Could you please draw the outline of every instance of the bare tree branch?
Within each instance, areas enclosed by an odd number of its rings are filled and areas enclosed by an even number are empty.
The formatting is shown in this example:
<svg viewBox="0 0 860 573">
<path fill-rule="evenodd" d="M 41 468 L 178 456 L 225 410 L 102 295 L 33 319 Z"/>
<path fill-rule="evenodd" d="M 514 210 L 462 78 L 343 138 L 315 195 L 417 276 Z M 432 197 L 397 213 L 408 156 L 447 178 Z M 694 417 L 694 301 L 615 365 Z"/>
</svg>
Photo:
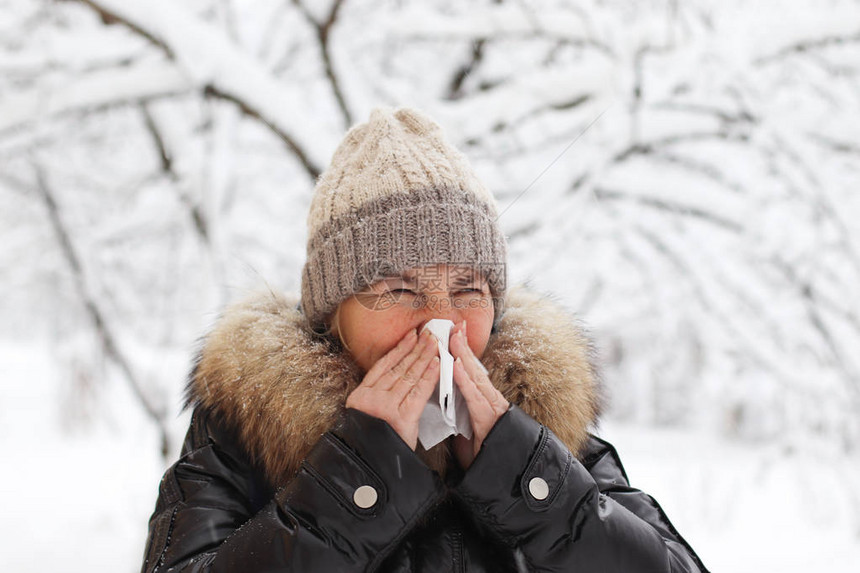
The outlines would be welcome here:
<svg viewBox="0 0 860 573">
<path fill-rule="evenodd" d="M 330 34 L 339 12 L 345 0 L 334 0 L 329 13 L 325 20 L 317 22 L 302 0 L 292 0 L 296 6 L 315 30 L 319 46 L 325 73 L 342 115 L 345 128 L 350 127 L 353 123 L 353 118 L 350 112 L 338 78 L 334 70 L 330 44 Z"/>
<path fill-rule="evenodd" d="M 281 130 L 279 126 L 271 122 L 266 116 L 262 115 L 259 111 L 231 93 L 221 91 L 216 87 L 211 85 L 206 87 L 205 94 L 229 101 L 237 105 L 244 114 L 257 120 L 268 127 L 274 133 L 278 136 L 290 151 L 294 154 L 296 158 L 303 167 L 311 179 L 314 180 L 321 174 L 321 170 L 317 163 L 313 162 L 308 155 L 304 148 L 300 147 L 296 140 L 287 133 Z"/>
<path fill-rule="evenodd" d="M 280 36 L 285 26 L 284 21 L 285 16 L 291 12 L 290 4 L 286 2 L 280 2 L 275 9 L 273 14 L 269 15 L 267 24 L 260 36 L 260 40 L 257 52 L 258 57 L 264 61 L 268 58 L 272 49 L 272 45 L 275 39 Z"/>
<path fill-rule="evenodd" d="M 856 43 L 860 43 L 860 32 L 852 34 L 837 36 L 829 36 L 801 41 L 784 47 L 771 54 L 754 59 L 753 64 L 758 66 L 767 65 L 779 60 L 790 56 L 809 52 L 835 46 L 839 46 Z"/>
<path fill-rule="evenodd" d="M 644 195 L 638 195 L 622 190 L 617 190 L 596 186 L 593 191 L 596 198 L 600 200 L 617 201 L 622 200 L 631 202 L 662 211 L 678 215 L 693 217 L 732 232 L 739 233 L 743 231 L 743 225 L 716 213 L 694 206 L 671 202 L 665 198 L 655 197 Z"/>
<path fill-rule="evenodd" d="M 745 356 L 754 361 L 763 368 L 772 372 L 786 384 L 800 387 L 802 380 L 780 357 L 779 353 L 772 348 L 769 340 L 754 340 L 745 324 L 738 319 L 739 315 L 718 296 L 714 296 L 714 292 L 722 292 L 711 281 L 696 272 L 696 266 L 691 264 L 686 256 L 671 246 L 657 234 L 638 224 L 635 228 L 641 237 L 676 268 L 681 276 L 685 277 L 695 288 L 694 292 L 702 308 L 733 337 L 743 344 Z"/>
<path fill-rule="evenodd" d="M 162 170 L 175 185 L 171 185 L 176 191 L 181 203 L 185 206 L 188 211 L 198 235 L 204 244 L 211 245 L 211 239 L 207 219 L 199 205 L 190 198 L 180 187 L 181 179 L 174 169 L 172 156 L 152 114 L 146 105 L 142 105 L 141 109 L 146 127 L 152 138 L 159 155 Z"/>
<path fill-rule="evenodd" d="M 835 138 L 817 133 L 809 133 L 811 139 L 826 149 L 842 154 L 846 154 L 860 156 L 860 144 L 853 142 L 835 139 Z"/>
<path fill-rule="evenodd" d="M 731 191 L 736 194 L 743 194 L 747 191 L 741 184 L 726 177 L 723 171 L 713 165 L 678 154 L 664 151 L 655 154 L 654 158 L 659 161 L 664 161 L 671 164 L 676 165 L 692 173 L 698 174 Z"/>
<path fill-rule="evenodd" d="M 76 0 L 117 28 L 107 29 L 63 6 L 33 21 L 19 15 L 3 44 L 0 67 L 9 72 L 0 86 L 0 151 L 13 175 L 33 147 L 74 152 L 51 154 L 51 168 L 83 179 L 80 167 L 102 162 L 98 177 L 105 188 L 127 187 L 130 199 L 151 189 L 137 219 L 119 222 L 94 214 L 97 231 L 114 240 L 146 231 L 152 207 L 180 202 L 189 217 L 165 239 L 184 247 L 191 232 L 204 252 L 178 252 L 171 264 L 183 266 L 191 255 L 213 269 L 203 285 L 164 283 L 167 296 L 134 292 L 144 303 L 177 304 L 232 277 L 224 270 L 234 255 L 268 261 L 285 256 L 275 238 L 284 215 L 306 207 L 307 196 L 283 197 L 283 156 L 314 178 L 341 130 L 357 119 L 353 89 L 388 102 L 413 99 L 444 118 L 506 206 L 533 187 L 534 163 L 571 144 L 593 107 L 621 106 L 543 184 L 547 197 L 533 197 L 505 226 L 518 261 L 556 278 L 579 272 L 585 281 L 575 292 L 585 306 L 602 296 L 594 311 L 598 321 L 614 319 L 603 303 L 632 294 L 625 309 L 647 323 L 658 318 L 670 327 L 652 356 L 625 357 L 619 370 L 638 360 L 656 370 L 636 380 L 651 399 L 675 400 L 689 373 L 672 364 L 673 348 L 691 354 L 691 340 L 700 341 L 705 363 L 755 375 L 750 387 L 761 381 L 787 391 L 786 403 L 822 395 L 815 370 L 842 392 L 860 371 L 851 349 L 860 334 L 860 317 L 851 290 L 860 278 L 857 204 L 850 195 L 860 153 L 857 131 L 860 32 L 855 21 L 856 3 L 786 14 L 778 6 L 725 18 L 717 5 L 698 8 L 667 0 L 658 11 L 628 3 L 593 2 L 582 8 L 558 1 L 538 8 L 526 0 L 487 0 L 477 5 L 445 1 L 346 4 L 345 0 L 277 0 L 259 8 L 233 0 L 205 0 L 201 17 L 187 3 L 168 0 Z M 727 29 L 753 30 L 767 18 L 783 15 L 787 21 L 772 47 L 745 58 L 722 39 Z M 143 120 L 131 123 L 133 146 L 143 142 L 147 165 L 135 163 L 135 148 L 112 148 L 117 134 L 111 113 L 93 113 L 117 106 L 131 107 Z M 62 32 L 68 57 L 30 40 L 24 22 Z M 134 274 L 110 276 L 110 284 L 125 284 L 147 274 L 170 273 L 155 256 Z M 762 398 L 722 376 L 719 381 L 741 408 Z M 297 226 L 290 226 L 289 265 L 299 265 L 302 255 Z M 173 140 L 161 104 L 182 120 L 183 139 Z M 325 106 L 307 105 L 306 81 L 320 83 Z M 38 270 L 8 270 L 21 285 L 45 280 Z M 71 114 L 92 115 L 81 130 L 57 120 Z M 362 49 L 362 76 L 351 73 L 346 56 Z M 768 256 L 783 256 L 796 281 L 769 265 Z M 109 309 L 100 282 L 90 284 L 103 313 Z M 575 256 L 559 258 L 558 252 L 585 254 L 588 264 L 576 270 Z M 255 191 L 235 194 L 236 210 L 229 208 L 239 179 Z M 63 219 L 86 202 L 61 203 Z M 0 172 L 0 184 L 18 194 L 18 186 Z M 528 242 L 536 240 L 547 254 L 533 257 Z M 112 334 L 122 343 L 122 325 L 111 320 Z M 204 119 L 179 115 L 202 106 Z M 824 408 L 803 423 L 820 423 Z M 101 252 L 79 252 L 84 263 Z M 544 199 L 554 203 L 551 210 L 537 208 Z M 97 47 L 86 30 L 99 34 Z M 234 136 L 241 125 L 241 146 Z"/>
<path fill-rule="evenodd" d="M 422 3 L 415 3 L 409 7 L 386 15 L 385 28 L 396 32 L 398 37 L 415 41 L 447 42 L 464 40 L 470 42 L 482 39 L 493 40 L 537 40 L 569 43 L 594 49 L 609 54 L 613 53 L 611 47 L 592 38 L 580 14 L 575 19 L 565 12 L 557 11 L 546 17 L 534 10 L 523 11 L 523 6 L 517 7 L 506 5 L 501 2 L 496 2 L 491 6 L 470 11 L 468 19 L 458 14 L 443 14 Z"/>
<path fill-rule="evenodd" d="M 621 164 L 636 156 L 650 156 L 681 165 L 689 170 L 697 172 L 722 185 L 736 192 L 742 190 L 737 185 L 725 179 L 708 166 L 685 159 L 680 156 L 669 152 L 668 148 L 682 143 L 711 140 L 741 141 L 745 139 L 744 135 L 732 134 L 725 131 L 701 131 L 667 136 L 649 141 L 630 145 L 610 156 L 607 165 L 616 165 Z M 584 173 L 575 179 L 567 190 L 567 194 L 572 195 L 594 180 L 599 173 L 596 168 Z"/>
<path fill-rule="evenodd" d="M 845 250 L 847 261 L 851 264 L 858 276 L 860 276 L 860 254 L 852 239 L 851 222 L 847 220 L 848 214 L 838 207 L 829 197 L 829 189 L 821 184 L 814 170 L 802 153 L 794 149 L 793 145 L 777 134 L 775 134 L 775 143 L 769 151 L 773 157 L 782 156 L 787 157 L 793 167 L 799 168 L 808 182 L 817 192 L 814 197 L 814 202 L 830 219 L 834 223 L 840 234 L 840 241 Z M 777 166 L 776 174 L 783 179 L 786 185 L 796 193 L 800 193 L 785 175 L 784 170 Z"/>
<path fill-rule="evenodd" d="M 832 313 L 841 317 L 860 334 L 860 322 L 854 313 L 841 309 L 831 300 L 827 300 L 817 292 L 813 285 L 801 278 L 793 267 L 785 261 L 774 257 L 771 262 L 783 275 L 800 294 L 812 325 L 819 334 L 839 367 L 845 374 L 855 401 L 860 405 L 860 374 L 853 368 L 836 340 L 840 338 L 828 328 L 822 316 L 821 309 L 827 309 Z"/>
<path fill-rule="evenodd" d="M 0 133 L 50 117 L 89 112 L 180 95 L 193 89 L 192 83 L 174 67 L 161 64 L 142 63 L 131 67 L 122 66 L 112 69 L 104 69 L 84 75 L 60 86 L 53 84 L 31 88 L 0 100 Z"/>
<path fill-rule="evenodd" d="M 636 155 L 653 155 L 660 149 L 683 143 L 712 140 L 741 141 L 745 139 L 744 135 L 733 134 L 723 131 L 690 131 L 683 133 L 675 134 L 629 146 L 614 154 L 611 159 L 610 163 L 621 163 Z"/>
<path fill-rule="evenodd" d="M 484 50 L 486 43 L 486 39 L 478 39 L 471 43 L 472 48 L 469 60 L 459 67 L 455 72 L 452 78 L 447 91 L 447 99 L 454 100 L 461 98 L 464 94 L 463 89 L 464 82 L 480 63 L 484 55 Z"/>
<path fill-rule="evenodd" d="M 278 83 L 259 63 L 240 50 L 224 37 L 222 33 L 184 13 L 170 4 L 157 0 L 142 3 L 125 0 L 77 0 L 95 9 L 107 23 L 119 22 L 150 40 L 183 67 L 197 87 L 208 94 L 233 102 L 247 115 L 259 120 L 281 139 L 303 167 L 310 178 L 315 180 L 321 172 L 318 162 L 312 159 L 306 144 L 301 144 L 294 134 L 300 131 L 295 124 L 297 117 L 290 111 L 298 106 L 290 105 L 294 97 Z M 163 21 L 169 21 L 171 26 L 162 26 Z"/>
<path fill-rule="evenodd" d="M 96 331 L 106 354 L 121 370 L 132 391 L 148 417 L 152 420 L 158 430 L 161 442 L 161 454 L 166 460 L 169 452 L 168 432 L 165 422 L 166 413 L 163 408 L 156 406 L 147 395 L 128 361 L 122 353 L 98 303 L 86 284 L 83 267 L 67 228 L 64 224 L 53 192 L 42 169 L 37 166 L 35 170 L 38 194 L 46 208 L 51 225 L 55 233 L 64 257 L 72 273 L 77 292 Z"/>
<path fill-rule="evenodd" d="M 722 123 L 727 124 L 743 123 L 750 124 L 755 123 L 759 120 L 746 110 L 742 110 L 735 112 L 727 111 L 714 106 L 705 105 L 686 102 L 683 103 L 668 101 L 654 103 L 647 106 L 651 109 L 688 112 L 713 116 L 719 119 Z"/>
</svg>

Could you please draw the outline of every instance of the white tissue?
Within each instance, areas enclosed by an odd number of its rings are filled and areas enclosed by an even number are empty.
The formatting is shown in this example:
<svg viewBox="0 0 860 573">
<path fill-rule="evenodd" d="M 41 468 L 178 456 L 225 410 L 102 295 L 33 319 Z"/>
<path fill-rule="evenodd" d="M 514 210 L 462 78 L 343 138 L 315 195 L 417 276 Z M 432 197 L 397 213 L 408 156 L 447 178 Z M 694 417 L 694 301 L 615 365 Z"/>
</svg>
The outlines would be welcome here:
<svg viewBox="0 0 860 573">
<path fill-rule="evenodd" d="M 450 330 L 455 326 L 452 321 L 444 319 L 432 319 L 423 326 L 437 338 L 440 358 L 440 379 L 435 391 L 426 405 L 419 421 L 419 440 L 426 451 L 450 436 L 461 434 L 468 438 L 472 436 L 471 422 L 465 400 L 453 381 L 453 357 L 448 350 Z"/>
</svg>

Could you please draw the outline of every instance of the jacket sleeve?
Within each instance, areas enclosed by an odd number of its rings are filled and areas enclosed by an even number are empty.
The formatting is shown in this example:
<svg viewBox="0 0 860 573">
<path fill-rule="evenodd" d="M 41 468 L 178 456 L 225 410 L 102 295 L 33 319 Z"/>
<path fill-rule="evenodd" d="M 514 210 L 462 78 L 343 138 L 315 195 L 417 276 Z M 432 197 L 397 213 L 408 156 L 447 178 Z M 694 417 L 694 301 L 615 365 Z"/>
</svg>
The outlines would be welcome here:
<svg viewBox="0 0 860 573">
<path fill-rule="evenodd" d="M 653 498 L 630 487 L 614 449 L 607 443 L 591 437 L 582 461 L 578 461 L 556 436 L 517 407 L 513 406 L 496 424 L 457 489 L 459 495 L 479 523 L 514 549 L 518 561 L 529 571 L 599 571 L 606 573 L 707 573 L 699 558 L 675 530 Z"/>
<path fill-rule="evenodd" d="M 385 422 L 354 410 L 347 410 L 336 428 L 322 437 L 309 454 L 295 478 L 285 485 L 254 514 L 253 468 L 235 440 L 205 412 L 196 410 L 179 460 L 167 471 L 161 483 L 156 509 L 150 521 L 143 573 L 203 573 L 279 571 L 313 573 L 372 571 L 441 497 L 443 488 L 438 476 L 428 468 Z"/>
</svg>

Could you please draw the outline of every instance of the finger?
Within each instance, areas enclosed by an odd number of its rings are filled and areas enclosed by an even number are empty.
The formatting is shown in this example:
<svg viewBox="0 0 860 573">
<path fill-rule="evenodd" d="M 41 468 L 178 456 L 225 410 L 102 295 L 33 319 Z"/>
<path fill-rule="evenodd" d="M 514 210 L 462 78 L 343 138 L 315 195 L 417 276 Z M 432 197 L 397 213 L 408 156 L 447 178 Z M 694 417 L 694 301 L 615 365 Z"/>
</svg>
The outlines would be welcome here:
<svg viewBox="0 0 860 573">
<path fill-rule="evenodd" d="M 480 447 L 484 438 L 507 409 L 506 402 L 500 393 L 497 398 L 497 405 L 488 399 L 473 382 L 469 379 L 462 364 L 458 359 L 454 366 L 455 380 L 465 400 L 470 415 L 475 453 Z"/>
<path fill-rule="evenodd" d="M 475 357 L 472 361 L 461 361 L 462 367 L 468 374 L 475 386 L 497 415 L 503 414 L 509 406 L 509 402 L 498 389 L 494 386 Z M 471 362 L 472 367 L 470 372 L 469 366 Z"/>
<path fill-rule="evenodd" d="M 463 365 L 463 361 L 458 358 L 454 363 L 454 380 L 461 393 L 466 400 L 466 406 L 469 410 L 469 415 L 472 419 L 472 425 L 487 417 L 487 415 L 492 409 L 492 407 L 478 387 L 470 377 Z"/>
<path fill-rule="evenodd" d="M 418 341 L 406 355 L 401 358 L 401 360 L 391 366 L 389 370 L 381 375 L 377 387 L 384 390 L 389 390 L 395 386 L 400 380 L 404 378 L 413 383 L 417 381 L 423 371 L 426 364 L 416 364 L 422 357 L 426 356 L 428 360 L 433 354 L 436 343 L 435 337 L 428 330 L 417 337 Z"/>
<path fill-rule="evenodd" d="M 487 400 L 494 408 L 498 412 L 502 412 L 506 411 L 510 404 L 503 394 L 495 387 L 483 368 L 482 364 L 476 362 L 476 368 L 477 372 L 475 376 L 470 376 L 478 389 Z"/>
<path fill-rule="evenodd" d="M 468 409 L 473 418 L 475 414 L 480 414 L 482 408 L 485 409 L 490 406 L 489 402 L 469 375 L 465 368 L 461 358 L 457 358 L 454 362 L 453 372 L 455 382 L 466 400 Z"/>
<path fill-rule="evenodd" d="M 468 375 L 478 386 L 487 385 L 492 386 L 485 369 L 468 345 L 465 332 L 461 330 L 453 336 L 450 347 L 453 355 L 461 359 Z"/>
<path fill-rule="evenodd" d="M 432 342 L 419 356 L 403 376 L 397 377 L 390 389 L 394 394 L 396 403 L 400 403 L 413 386 L 417 384 L 421 379 L 427 375 L 427 370 L 434 359 L 438 359 L 438 345 L 435 338 L 431 336 Z M 436 374 L 436 380 L 438 380 L 438 371 Z"/>
<path fill-rule="evenodd" d="M 455 343 L 455 339 L 459 335 L 463 338 L 459 338 L 460 342 L 465 342 L 465 344 L 468 348 L 468 342 L 466 321 L 463 320 L 452 328 L 449 339 L 450 343 L 449 346 Z"/>
<path fill-rule="evenodd" d="M 397 345 L 376 362 L 369 370 L 361 383 L 368 387 L 372 387 L 376 385 L 381 378 L 395 365 L 412 351 L 418 342 L 417 330 L 412 329 L 399 341 Z"/>
<path fill-rule="evenodd" d="M 417 383 L 410 387 L 401 400 L 400 407 L 403 412 L 406 416 L 417 420 L 431 396 L 436 387 L 439 378 L 440 366 L 440 360 L 438 356 L 433 356 Z"/>
<path fill-rule="evenodd" d="M 435 343 L 432 335 L 428 332 L 423 332 L 418 335 L 418 342 L 407 355 L 402 358 L 398 363 L 393 365 L 389 371 L 383 375 L 383 381 L 380 386 L 388 390 L 392 388 L 405 378 L 412 385 L 417 381 L 424 369 L 425 364 L 420 364 L 421 358 L 425 356 L 430 357 Z"/>
<path fill-rule="evenodd" d="M 411 386 L 415 384 L 423 377 L 434 359 L 438 359 L 438 344 L 435 338 L 431 336 L 432 341 L 412 365 L 401 380 Z M 438 372 L 435 377 L 438 381 Z"/>
<path fill-rule="evenodd" d="M 452 339 L 455 334 L 464 330 L 465 326 L 465 320 L 463 320 L 453 326 L 449 334 L 449 340 Z"/>
<path fill-rule="evenodd" d="M 449 341 L 449 347 L 452 354 L 456 354 L 458 356 L 462 356 L 464 359 L 470 356 L 474 356 L 468 344 L 468 340 L 465 333 L 462 329 L 458 329 L 456 332 L 452 331 Z"/>
</svg>

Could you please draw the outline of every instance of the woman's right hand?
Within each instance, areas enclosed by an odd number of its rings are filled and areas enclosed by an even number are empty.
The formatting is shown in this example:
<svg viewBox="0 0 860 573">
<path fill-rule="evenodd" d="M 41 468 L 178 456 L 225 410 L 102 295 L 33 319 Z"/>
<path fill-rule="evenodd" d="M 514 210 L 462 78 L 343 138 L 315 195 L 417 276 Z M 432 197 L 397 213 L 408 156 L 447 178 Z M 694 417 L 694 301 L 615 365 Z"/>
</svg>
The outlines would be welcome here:
<svg viewBox="0 0 860 573">
<path fill-rule="evenodd" d="M 346 407 L 355 409 L 386 421 L 414 451 L 417 445 L 419 419 L 438 381 L 440 364 L 436 339 L 428 330 L 419 335 L 411 329 L 394 348 L 376 362 L 368 371 L 360 384 L 347 398 Z"/>
</svg>

